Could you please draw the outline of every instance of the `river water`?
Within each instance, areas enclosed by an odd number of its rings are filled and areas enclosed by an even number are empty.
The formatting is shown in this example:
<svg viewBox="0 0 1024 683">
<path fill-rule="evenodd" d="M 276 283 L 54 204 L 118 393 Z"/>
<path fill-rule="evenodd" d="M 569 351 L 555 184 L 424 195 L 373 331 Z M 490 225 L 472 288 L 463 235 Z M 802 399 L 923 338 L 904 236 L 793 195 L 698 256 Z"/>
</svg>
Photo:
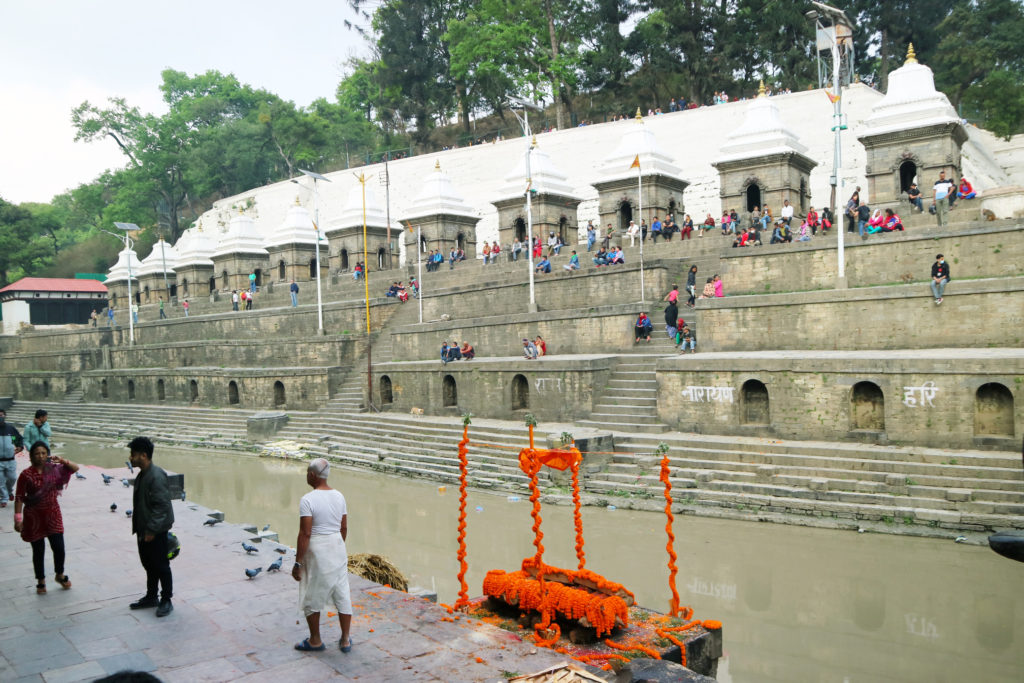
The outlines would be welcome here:
<svg viewBox="0 0 1024 683">
<path fill-rule="evenodd" d="M 674 524 L 679 571 L 677 582 L 682 604 L 692 605 L 698 618 L 722 620 L 726 655 L 719 663 L 719 682 L 789 682 L 1024 681 L 1024 565 L 1001 557 L 986 548 L 939 540 L 681 516 Z M 345 494 L 349 509 L 349 553 L 368 552 L 386 555 L 409 577 L 411 584 L 436 589 L 442 602 L 453 602 L 457 592 L 457 486 L 334 467 L 328 482 Z M 306 491 L 304 464 L 215 450 L 158 448 L 153 460 L 167 469 L 184 474 L 188 499 L 224 512 L 229 523 L 271 524 L 283 542 L 294 547 L 298 524 L 298 501 Z M 664 611 L 669 601 L 665 516 L 655 513 L 585 507 L 583 515 L 587 567 L 633 590 L 640 604 Z M 473 492 L 468 496 L 468 582 L 470 598 L 478 595 L 487 569 L 516 570 L 522 558 L 533 553 L 529 501 L 509 501 L 507 496 Z M 546 563 L 572 568 L 576 567 L 571 507 L 546 505 L 542 512 Z M 60 454 L 81 463 L 107 467 L 123 466 L 128 449 L 99 442 L 68 441 Z"/>
</svg>

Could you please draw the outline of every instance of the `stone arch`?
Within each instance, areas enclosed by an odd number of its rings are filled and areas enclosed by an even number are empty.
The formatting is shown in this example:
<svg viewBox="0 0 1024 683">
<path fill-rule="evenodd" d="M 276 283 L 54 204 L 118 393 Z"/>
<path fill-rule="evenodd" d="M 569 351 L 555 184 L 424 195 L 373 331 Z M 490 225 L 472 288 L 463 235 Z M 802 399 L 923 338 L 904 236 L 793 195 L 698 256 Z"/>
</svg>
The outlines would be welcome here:
<svg viewBox="0 0 1024 683">
<path fill-rule="evenodd" d="M 100 385 L 101 397 L 105 399 L 109 397 L 109 391 L 108 382 L 106 379 L 102 379 Z"/>
<path fill-rule="evenodd" d="M 558 234 L 563 242 L 566 244 L 570 243 L 567 233 L 568 223 L 568 218 L 564 215 L 560 217 L 558 225 Z"/>
<path fill-rule="evenodd" d="M 999 382 L 992 382 L 981 385 L 975 394 L 974 436 L 1014 437 L 1014 397 L 1008 388 Z"/>
<path fill-rule="evenodd" d="M 127 384 L 127 388 L 128 400 L 135 400 L 136 394 L 135 384 L 133 380 L 128 380 Z"/>
<path fill-rule="evenodd" d="M 667 210 L 668 214 L 672 216 L 675 220 L 675 215 L 677 208 L 677 203 L 674 198 L 670 198 L 668 203 Z"/>
<path fill-rule="evenodd" d="M 48 398 L 50 393 L 50 384 L 48 380 L 43 380 L 42 385 L 42 393 L 44 398 Z"/>
<path fill-rule="evenodd" d="M 751 425 L 770 425 L 770 402 L 768 390 L 764 383 L 756 379 L 749 379 L 742 385 L 740 399 L 742 424 Z"/>
<path fill-rule="evenodd" d="M 256 277 L 255 280 L 255 285 L 258 287 L 262 286 L 262 276 L 263 274 L 261 268 L 257 268 L 253 271 Z"/>
<path fill-rule="evenodd" d="M 527 227 L 523 217 L 517 217 L 513 222 L 513 227 L 516 240 L 517 239 L 521 242 L 525 242 L 527 238 Z"/>
<path fill-rule="evenodd" d="M 349 258 L 348 249 L 342 248 L 339 253 L 340 267 L 341 270 L 346 271 L 349 269 Z"/>
<path fill-rule="evenodd" d="M 190 380 L 189 387 L 189 394 L 190 402 L 194 403 L 199 401 L 199 396 L 198 381 L 194 380 Z"/>
<path fill-rule="evenodd" d="M 421 233 L 419 238 L 420 246 L 420 253 L 428 253 L 428 243 L 426 238 Z"/>
<path fill-rule="evenodd" d="M 807 179 L 802 177 L 800 180 L 799 209 L 801 213 L 807 213 L 809 194 L 807 187 Z"/>
<path fill-rule="evenodd" d="M 898 169 L 899 187 L 900 193 L 906 193 L 910 188 L 911 183 L 915 182 L 917 175 L 918 167 L 913 159 L 906 159 L 900 163 Z"/>
<path fill-rule="evenodd" d="M 211 276 L 208 281 L 208 288 L 210 295 L 216 291 L 216 286 L 215 277 Z"/>
<path fill-rule="evenodd" d="M 229 382 L 228 389 L 228 403 L 231 405 L 238 405 L 240 402 L 239 391 L 238 386 L 236 381 L 233 380 Z"/>
<path fill-rule="evenodd" d="M 380 247 L 377 251 L 377 261 L 379 270 L 386 270 L 386 252 L 384 248 Z"/>
<path fill-rule="evenodd" d="M 316 280 L 317 276 L 318 265 L 315 257 L 310 259 L 308 267 L 309 277 L 310 280 Z"/>
<path fill-rule="evenodd" d="M 286 279 L 286 265 L 283 259 L 279 261 L 278 268 L 278 277 L 282 280 Z"/>
<path fill-rule="evenodd" d="M 456 407 L 458 403 L 457 387 L 456 382 L 453 376 L 449 374 L 444 376 L 442 383 L 442 405 L 445 407 Z"/>
<path fill-rule="evenodd" d="M 187 278 L 183 280 L 182 285 L 183 293 L 186 298 L 189 294 L 189 285 L 188 280 Z"/>
<path fill-rule="evenodd" d="M 166 397 L 165 390 L 165 381 L 162 379 L 158 379 L 157 384 L 157 397 L 158 401 L 165 401 Z"/>
<path fill-rule="evenodd" d="M 762 189 L 756 179 L 750 179 L 743 189 L 746 209 L 748 213 L 754 210 L 755 207 L 761 207 L 763 204 L 763 196 Z"/>
<path fill-rule="evenodd" d="M 229 288 L 229 278 L 227 269 L 223 269 L 221 274 L 222 282 L 222 286 L 225 290 Z"/>
<path fill-rule="evenodd" d="M 146 285 L 143 291 L 143 297 L 146 301 L 150 301 L 150 289 L 148 285 Z"/>
<path fill-rule="evenodd" d="M 176 283 L 170 283 L 169 285 L 170 291 L 169 295 L 172 299 L 173 298 L 177 296 L 177 287 Z"/>
<path fill-rule="evenodd" d="M 630 221 L 636 220 L 633 215 L 633 211 L 631 203 L 625 199 L 620 202 L 617 213 L 619 220 L 619 230 L 624 231 L 628 228 Z"/>
<path fill-rule="evenodd" d="M 286 403 L 286 393 L 284 384 L 279 380 L 273 384 L 273 401 L 275 407 L 283 407 Z"/>
<path fill-rule="evenodd" d="M 525 376 L 521 374 L 518 374 L 513 377 L 511 385 L 511 408 L 513 411 L 520 410 L 525 410 L 529 408 L 529 384 Z"/>
<path fill-rule="evenodd" d="M 458 249 L 465 251 L 466 242 L 465 233 L 459 232 L 456 238 L 456 245 Z"/>
<path fill-rule="evenodd" d="M 878 385 L 869 381 L 863 381 L 855 384 L 852 389 L 850 413 L 851 417 L 851 430 L 885 431 L 884 394 Z"/>
<path fill-rule="evenodd" d="M 384 375 L 380 377 L 379 386 L 380 399 L 382 404 L 389 404 L 393 403 L 393 391 L 392 382 L 389 376 Z"/>
</svg>

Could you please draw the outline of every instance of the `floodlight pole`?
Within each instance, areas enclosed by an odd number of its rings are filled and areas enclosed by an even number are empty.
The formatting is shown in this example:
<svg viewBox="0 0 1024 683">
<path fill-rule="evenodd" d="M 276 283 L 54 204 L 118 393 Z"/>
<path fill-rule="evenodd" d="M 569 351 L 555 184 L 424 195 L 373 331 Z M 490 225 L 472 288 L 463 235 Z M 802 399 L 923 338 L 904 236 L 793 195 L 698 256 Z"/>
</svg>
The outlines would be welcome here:
<svg viewBox="0 0 1024 683">
<path fill-rule="evenodd" d="M 535 282 L 534 273 L 535 269 L 532 256 L 533 244 L 532 219 L 532 186 L 531 153 L 537 143 L 531 136 L 528 120 L 528 109 L 532 107 L 528 103 L 521 101 L 512 102 L 523 108 L 523 115 L 521 119 L 513 108 L 512 111 L 522 125 L 524 136 L 527 140 L 527 146 L 525 160 L 526 190 L 527 229 L 528 245 L 528 255 L 526 261 L 528 265 L 529 285 L 529 311 L 533 313 L 538 311 L 535 296 Z"/>
</svg>

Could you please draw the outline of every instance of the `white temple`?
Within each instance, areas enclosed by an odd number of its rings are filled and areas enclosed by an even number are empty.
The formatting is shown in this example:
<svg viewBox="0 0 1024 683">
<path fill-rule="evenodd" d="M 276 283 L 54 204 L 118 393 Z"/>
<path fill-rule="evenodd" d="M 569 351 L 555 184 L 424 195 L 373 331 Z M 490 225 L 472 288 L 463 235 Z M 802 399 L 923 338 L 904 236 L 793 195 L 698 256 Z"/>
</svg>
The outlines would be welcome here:
<svg viewBox="0 0 1024 683">
<path fill-rule="evenodd" d="M 254 220 L 244 212 L 240 211 L 231 220 L 226 230 L 220 233 L 213 256 L 214 258 L 231 254 L 243 253 L 248 254 L 269 255 L 263 245 L 264 239 Z"/>
<path fill-rule="evenodd" d="M 908 58 L 904 65 L 890 73 L 888 79 L 888 91 L 882 99 L 874 105 L 860 133 L 872 135 L 948 123 L 957 123 L 962 121 L 946 96 L 935 89 L 933 70 L 917 61 L 911 46 Z"/>
<path fill-rule="evenodd" d="M 775 98 L 765 96 L 763 82 L 760 94 L 747 105 L 746 115 L 742 124 L 731 132 L 722 146 L 716 163 L 718 163 L 774 154 L 796 153 L 805 155 L 808 151 L 806 146 L 800 143 L 796 134 L 784 123 Z"/>
<path fill-rule="evenodd" d="M 414 198 L 407 209 L 401 213 L 402 221 L 409 220 L 425 216 L 449 215 L 479 218 L 479 212 L 465 200 L 463 196 L 456 189 L 450 176 L 442 170 L 439 160 L 433 169 L 422 177 L 421 190 Z"/>
<path fill-rule="evenodd" d="M 127 281 L 130 276 L 133 281 L 137 279 L 142 269 L 142 264 L 134 250 L 129 248 L 125 248 L 118 254 L 118 260 L 108 273 L 106 284 L 109 286 L 111 282 Z"/>
<path fill-rule="evenodd" d="M 569 182 L 568 175 L 559 169 L 549 154 L 538 145 L 534 147 L 530 155 L 530 170 L 529 175 L 532 190 L 539 194 L 547 193 L 571 197 L 579 197 Z M 504 184 L 493 199 L 501 199 L 524 196 L 527 184 L 526 156 L 524 151 L 503 178 Z"/>
<path fill-rule="evenodd" d="M 664 151 L 669 148 L 660 143 L 656 134 L 639 115 L 633 120 L 625 124 L 629 127 L 622 136 L 617 147 L 604 158 L 598 169 L 597 177 L 593 181 L 609 181 L 636 177 L 637 171 L 632 166 L 635 159 L 639 159 L 641 176 L 659 174 L 674 178 L 681 178 L 682 169 L 676 165 L 674 157 Z"/>
<path fill-rule="evenodd" d="M 313 221 L 308 210 L 302 206 L 296 197 L 295 204 L 290 207 L 284 220 L 272 231 L 268 235 L 263 242 L 263 246 L 268 249 L 285 245 L 297 244 L 316 245 L 316 236 Z"/>
<path fill-rule="evenodd" d="M 168 244 L 161 238 L 154 246 L 150 254 L 141 263 L 141 267 L 137 275 L 142 276 L 167 273 L 173 276 L 174 268 L 177 264 L 177 251 L 175 246 Z"/>
</svg>

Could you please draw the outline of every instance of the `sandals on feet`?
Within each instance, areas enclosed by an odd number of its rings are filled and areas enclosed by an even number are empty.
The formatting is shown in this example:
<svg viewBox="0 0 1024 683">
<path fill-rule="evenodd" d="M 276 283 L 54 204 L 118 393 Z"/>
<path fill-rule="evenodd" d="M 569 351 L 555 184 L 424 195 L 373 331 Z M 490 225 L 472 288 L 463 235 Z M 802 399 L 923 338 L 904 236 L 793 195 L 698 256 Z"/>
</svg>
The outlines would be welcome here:
<svg viewBox="0 0 1024 683">
<path fill-rule="evenodd" d="M 38 582 L 36 588 L 36 592 L 41 595 L 47 593 L 45 582 Z"/>
<path fill-rule="evenodd" d="M 301 642 L 302 643 L 297 643 L 294 647 L 295 650 L 302 651 L 323 651 L 326 647 L 324 643 L 322 643 L 318 646 L 312 646 L 310 643 L 308 637 Z"/>
<path fill-rule="evenodd" d="M 72 585 L 68 576 L 65 574 L 55 576 L 55 580 L 66 590 L 71 588 Z"/>
<path fill-rule="evenodd" d="M 352 639 L 350 637 L 348 646 L 342 645 L 342 639 L 339 640 L 339 647 L 340 651 L 347 654 L 347 653 L 351 652 L 352 647 L 353 643 Z"/>
</svg>

